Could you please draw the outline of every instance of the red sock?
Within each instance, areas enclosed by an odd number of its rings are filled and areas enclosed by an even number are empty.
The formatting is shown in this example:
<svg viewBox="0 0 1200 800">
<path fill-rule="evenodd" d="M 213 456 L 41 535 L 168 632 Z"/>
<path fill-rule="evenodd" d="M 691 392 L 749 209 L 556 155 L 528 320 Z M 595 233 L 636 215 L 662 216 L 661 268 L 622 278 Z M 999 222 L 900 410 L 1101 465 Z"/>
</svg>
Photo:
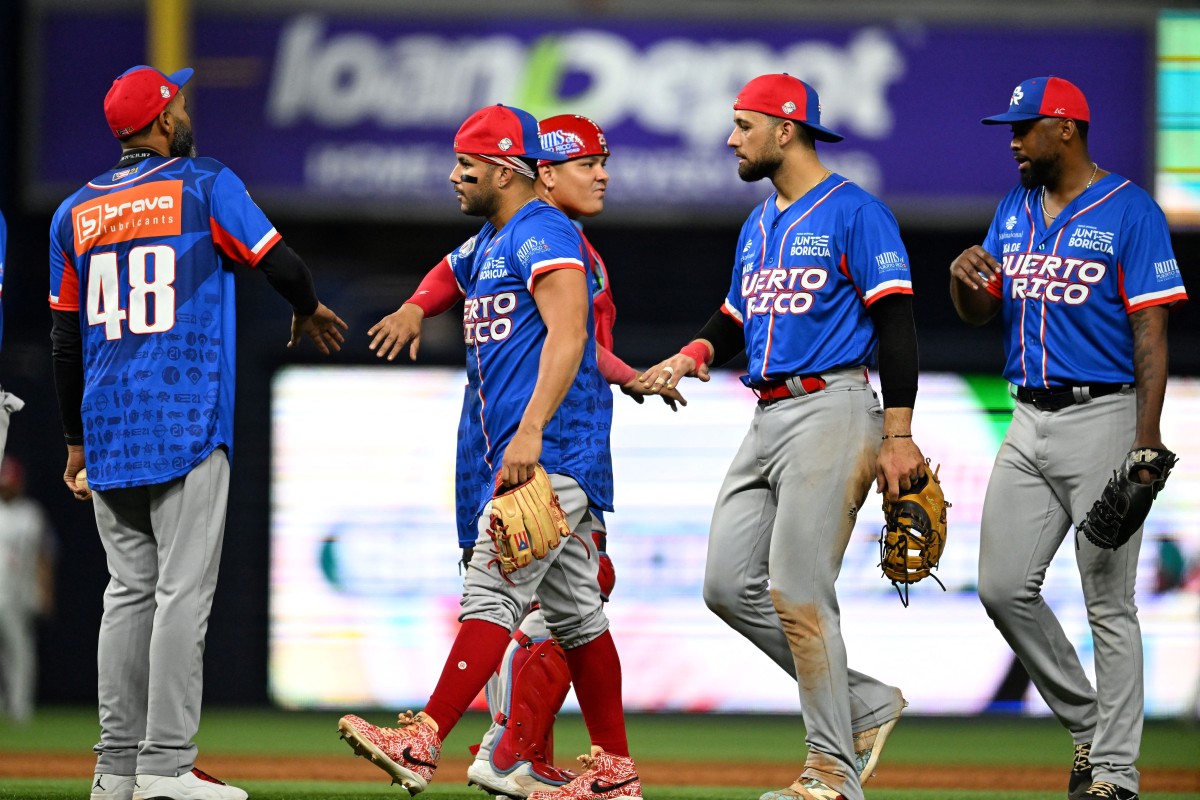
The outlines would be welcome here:
<svg viewBox="0 0 1200 800">
<path fill-rule="evenodd" d="M 582 646 L 564 651 L 569 667 L 578 702 L 592 743 L 615 755 L 629 757 L 623 709 L 621 670 L 619 657 L 610 633 L 606 631 L 601 636 Z"/>
<path fill-rule="evenodd" d="M 453 644 L 438 682 L 424 710 L 438 725 L 438 736 L 444 740 L 495 671 L 508 644 L 510 633 L 498 624 L 482 620 L 470 619 L 463 622 Z"/>
</svg>

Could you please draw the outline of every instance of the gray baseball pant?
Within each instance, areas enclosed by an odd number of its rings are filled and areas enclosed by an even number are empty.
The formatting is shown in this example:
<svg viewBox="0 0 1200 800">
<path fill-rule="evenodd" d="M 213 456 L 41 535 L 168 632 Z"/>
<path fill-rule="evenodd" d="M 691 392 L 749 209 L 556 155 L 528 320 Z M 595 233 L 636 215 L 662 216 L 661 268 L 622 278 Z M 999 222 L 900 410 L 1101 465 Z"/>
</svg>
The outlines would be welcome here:
<svg viewBox="0 0 1200 800">
<path fill-rule="evenodd" d="M 1097 686 L 1094 690 L 1057 618 L 1040 594 L 1047 568 L 1074 522 L 1082 521 L 1134 441 L 1136 419 L 1136 393 L 1131 389 L 1051 412 L 1018 401 L 991 475 L 983 507 L 979 570 L 979 596 L 987 612 L 1023 664 L 1044 700 L 1078 743 L 1092 741 L 1093 781 L 1107 781 L 1136 792 L 1140 775 L 1134 766 L 1140 750 L 1144 705 L 1142 639 L 1133 596 L 1142 531 L 1117 551 L 1095 547 L 1084 535 L 1075 536 L 1075 554 L 1094 645 Z"/>
<path fill-rule="evenodd" d="M 857 515 L 875 477 L 884 415 L 877 398 L 860 368 L 827 373 L 825 390 L 756 408 L 750 429 L 730 467 L 717 499 L 711 526 L 703 596 L 710 609 L 792 675 L 797 677 L 809 753 L 802 776 L 820 779 L 850 800 L 862 800 L 851 733 L 874 727 L 898 716 L 905 704 L 899 689 L 848 668 L 835 585 Z"/>
<path fill-rule="evenodd" d="M 178 776 L 192 769 L 197 752 L 193 739 L 198 729 L 202 698 L 204 641 L 217 578 L 225 524 L 230 467 L 224 449 L 218 448 L 186 475 L 163 484 L 93 492 L 97 524 L 107 557 L 110 580 L 105 593 L 98 649 L 98 691 L 101 738 L 95 748 L 98 773 Z"/>
<path fill-rule="evenodd" d="M 465 576 L 460 620 L 479 619 L 492 622 L 512 632 L 523 617 L 536 593 L 547 626 L 564 649 L 580 647 L 600 636 L 608 629 L 608 620 L 604 612 L 597 581 L 599 557 L 591 536 L 592 522 L 587 496 L 575 480 L 567 475 L 551 474 L 550 479 L 574 536 L 563 537 L 560 545 L 545 556 L 505 576 L 497 563 L 489 564 L 495 557 L 495 546 L 487 532 L 490 504 L 481 517 L 473 556 Z"/>
</svg>

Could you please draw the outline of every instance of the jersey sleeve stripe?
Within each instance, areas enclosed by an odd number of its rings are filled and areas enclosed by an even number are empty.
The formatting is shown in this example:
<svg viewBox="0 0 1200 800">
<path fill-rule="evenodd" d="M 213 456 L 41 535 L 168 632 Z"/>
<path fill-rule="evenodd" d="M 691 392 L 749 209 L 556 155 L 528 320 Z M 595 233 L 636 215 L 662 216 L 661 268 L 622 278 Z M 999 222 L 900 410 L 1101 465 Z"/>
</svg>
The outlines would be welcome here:
<svg viewBox="0 0 1200 800">
<path fill-rule="evenodd" d="M 62 278 L 60 282 L 58 295 L 50 294 L 49 299 L 49 304 L 52 309 L 68 311 L 79 311 L 79 301 L 78 275 L 73 265 L 63 252 L 64 268 Z"/>
<path fill-rule="evenodd" d="M 1127 299 L 1126 306 L 1129 313 L 1156 305 L 1171 304 L 1187 300 L 1187 294 L 1184 287 L 1178 286 L 1155 292 L 1151 292 L 1136 296 Z"/>
<path fill-rule="evenodd" d="M 879 284 L 866 293 L 863 299 L 864 304 L 868 307 L 879 299 L 892 294 L 913 294 L 911 280 L 903 279 L 896 280 L 888 281 Z"/>
<path fill-rule="evenodd" d="M 725 300 L 720 310 L 724 313 L 733 318 L 740 326 L 744 326 L 744 320 L 741 312 L 727 300 Z"/>
<path fill-rule="evenodd" d="M 259 256 L 269 249 L 271 244 L 281 237 L 273 227 L 251 248 L 251 252 Z"/>
<path fill-rule="evenodd" d="M 540 262 L 536 264 L 532 265 L 530 278 L 527 284 L 527 287 L 532 294 L 534 281 L 543 274 L 560 269 L 574 269 L 584 273 L 586 275 L 587 271 L 582 261 L 578 259 L 563 258 Z"/>
</svg>

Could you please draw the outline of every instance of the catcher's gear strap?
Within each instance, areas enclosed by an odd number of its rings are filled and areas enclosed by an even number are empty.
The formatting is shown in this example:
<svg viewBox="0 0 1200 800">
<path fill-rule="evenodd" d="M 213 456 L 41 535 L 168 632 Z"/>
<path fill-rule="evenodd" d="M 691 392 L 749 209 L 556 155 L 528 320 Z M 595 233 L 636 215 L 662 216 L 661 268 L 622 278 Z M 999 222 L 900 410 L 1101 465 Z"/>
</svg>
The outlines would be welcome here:
<svg viewBox="0 0 1200 800">
<path fill-rule="evenodd" d="M 885 493 L 883 500 L 885 522 L 880 534 L 880 565 L 884 575 L 892 581 L 904 606 L 909 604 L 908 586 L 931 576 L 945 592 L 945 587 L 933 572 L 937 567 L 946 541 L 946 509 L 952 505 L 945 500 L 938 477 L 938 468 L 930 472 L 927 459 L 920 477 L 894 501 Z"/>
<path fill-rule="evenodd" d="M 509 707 L 503 717 L 495 720 L 506 728 L 493 751 L 493 761 L 498 768 L 505 769 L 522 760 L 553 762 L 552 731 L 556 713 L 561 707 L 570 688 L 570 671 L 561 646 L 552 638 L 537 643 L 522 634 L 520 638 L 513 634 L 521 647 L 514 655 L 510 673 L 512 684 L 508 689 Z"/>
<path fill-rule="evenodd" d="M 1076 527 L 1097 547 L 1116 550 L 1126 543 L 1144 523 L 1154 499 L 1164 486 L 1178 458 L 1171 450 L 1155 448 L 1138 448 L 1129 452 L 1085 517 Z M 1152 475 L 1150 483 L 1143 484 L 1138 480 L 1137 472 L 1147 470 Z"/>
</svg>

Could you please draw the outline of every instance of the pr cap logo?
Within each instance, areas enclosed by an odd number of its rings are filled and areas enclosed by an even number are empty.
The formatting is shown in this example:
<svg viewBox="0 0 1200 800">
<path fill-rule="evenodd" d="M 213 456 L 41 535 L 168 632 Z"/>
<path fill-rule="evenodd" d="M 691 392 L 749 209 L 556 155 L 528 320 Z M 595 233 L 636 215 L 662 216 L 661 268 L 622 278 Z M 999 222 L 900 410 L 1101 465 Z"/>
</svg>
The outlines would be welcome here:
<svg viewBox="0 0 1200 800">
<path fill-rule="evenodd" d="M 789 101 L 783 104 L 782 109 L 785 113 L 790 115 L 795 112 L 797 107 L 795 103 L 791 101 Z"/>
<path fill-rule="evenodd" d="M 512 140 L 507 137 L 501 139 L 498 143 L 499 148 L 503 151 L 507 151 L 512 148 L 513 144 Z"/>
<path fill-rule="evenodd" d="M 1014 106 L 1019 105 L 1021 101 L 1024 97 L 1024 93 L 1021 85 L 1019 85 L 1013 89 L 1010 101 L 1010 106 Z"/>
<path fill-rule="evenodd" d="M 171 90 L 165 85 L 160 85 L 160 92 L 161 96 L 165 99 L 171 99 Z"/>
</svg>

